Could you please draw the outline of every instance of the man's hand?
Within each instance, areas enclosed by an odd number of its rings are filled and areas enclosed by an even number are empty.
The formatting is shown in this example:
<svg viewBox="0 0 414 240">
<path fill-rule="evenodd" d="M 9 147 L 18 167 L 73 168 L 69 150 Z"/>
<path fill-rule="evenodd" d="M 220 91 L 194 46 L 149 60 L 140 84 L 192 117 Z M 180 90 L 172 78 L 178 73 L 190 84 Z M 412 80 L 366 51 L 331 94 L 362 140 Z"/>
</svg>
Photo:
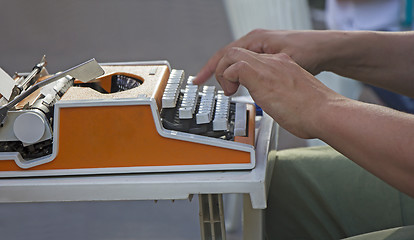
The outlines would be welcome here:
<svg viewBox="0 0 414 240">
<path fill-rule="evenodd" d="M 258 29 L 251 32 L 238 40 L 235 41 L 226 46 L 213 55 L 207 63 L 201 70 L 193 83 L 201 84 L 208 80 L 213 75 L 220 60 L 231 48 L 237 47 L 246 49 L 256 53 L 263 53 L 267 54 L 284 53 L 291 57 L 296 62 L 305 69 L 313 74 L 316 74 L 323 70 L 323 64 L 329 60 L 330 51 L 324 51 L 332 39 L 327 37 L 328 32 L 324 31 L 279 31 Z"/>
<path fill-rule="evenodd" d="M 412 84 L 412 76 L 414 76 L 414 59 L 411 55 L 414 51 L 414 32 L 381 32 L 359 31 L 352 32 L 340 31 L 287 31 L 265 30 L 254 30 L 245 36 L 231 43 L 217 52 L 213 56 L 201 70 L 194 81 L 195 84 L 202 84 L 215 73 L 218 63 L 229 50 L 234 47 L 246 49 L 256 53 L 273 54 L 282 53 L 286 54 L 307 71 L 314 75 L 322 71 L 331 71 L 340 75 L 354 79 L 406 95 L 414 97 L 414 84 Z"/>
<path fill-rule="evenodd" d="M 317 136 L 317 118 L 323 115 L 318 111 L 324 105 L 334 100 L 342 99 L 343 97 L 337 94 L 325 86 L 311 74 L 302 68 L 297 64 L 285 53 L 273 54 L 260 54 L 241 48 L 234 47 L 227 49 L 223 56 L 218 62 L 216 68 L 216 78 L 220 83 L 226 95 L 234 94 L 240 84 L 246 87 L 257 104 L 265 111 L 269 114 L 283 127 L 299 137 L 306 138 L 312 138 Z"/>
</svg>

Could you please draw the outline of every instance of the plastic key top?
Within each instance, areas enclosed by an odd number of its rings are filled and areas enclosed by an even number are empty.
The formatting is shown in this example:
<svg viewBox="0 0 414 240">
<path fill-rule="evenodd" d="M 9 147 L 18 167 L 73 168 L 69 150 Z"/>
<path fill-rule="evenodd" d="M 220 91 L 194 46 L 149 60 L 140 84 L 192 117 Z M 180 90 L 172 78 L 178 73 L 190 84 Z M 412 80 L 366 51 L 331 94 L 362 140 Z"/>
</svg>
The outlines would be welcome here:
<svg viewBox="0 0 414 240">
<path fill-rule="evenodd" d="M 228 96 L 225 96 L 223 91 L 218 91 L 217 95 L 217 99 L 215 111 L 215 116 L 213 122 L 213 130 L 215 131 L 219 131 L 228 130 L 228 120 L 230 105 L 230 100 Z"/>
<path fill-rule="evenodd" d="M 203 89 L 202 95 L 198 112 L 196 115 L 196 120 L 197 124 L 203 124 L 211 122 L 212 119 L 216 93 L 215 86 L 204 86 Z"/>
</svg>

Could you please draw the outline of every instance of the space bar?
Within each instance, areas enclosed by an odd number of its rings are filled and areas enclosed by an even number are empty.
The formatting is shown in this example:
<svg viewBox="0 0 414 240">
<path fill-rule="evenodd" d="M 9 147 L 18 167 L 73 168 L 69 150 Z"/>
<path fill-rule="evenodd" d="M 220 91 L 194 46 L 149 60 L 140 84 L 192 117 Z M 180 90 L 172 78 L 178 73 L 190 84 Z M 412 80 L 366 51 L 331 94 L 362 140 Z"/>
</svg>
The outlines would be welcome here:
<svg viewBox="0 0 414 240">
<path fill-rule="evenodd" d="M 237 136 L 246 136 L 246 132 L 247 116 L 247 105 L 244 103 L 236 103 L 235 112 L 235 116 L 234 135 Z"/>
</svg>

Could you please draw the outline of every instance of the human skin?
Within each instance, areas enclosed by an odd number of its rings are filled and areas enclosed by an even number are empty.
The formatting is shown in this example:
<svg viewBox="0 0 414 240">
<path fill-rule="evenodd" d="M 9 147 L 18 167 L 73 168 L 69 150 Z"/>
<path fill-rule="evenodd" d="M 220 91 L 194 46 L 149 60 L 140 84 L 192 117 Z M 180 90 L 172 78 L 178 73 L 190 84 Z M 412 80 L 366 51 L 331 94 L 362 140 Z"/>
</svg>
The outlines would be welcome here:
<svg viewBox="0 0 414 240">
<path fill-rule="evenodd" d="M 340 95 L 328 88 L 319 81 L 313 75 L 325 70 L 411 96 L 414 96 L 414 32 L 396 33 L 361 32 L 317 31 L 278 31 L 256 30 L 218 51 L 201 70 L 194 82 L 202 85 L 213 73 L 227 95 L 235 93 L 240 84 L 246 87 L 256 103 L 283 127 L 297 136 L 304 138 L 318 138 L 324 141 L 364 168 L 400 190 L 414 197 L 414 121 L 414 116 L 384 107 L 355 101 Z"/>
</svg>

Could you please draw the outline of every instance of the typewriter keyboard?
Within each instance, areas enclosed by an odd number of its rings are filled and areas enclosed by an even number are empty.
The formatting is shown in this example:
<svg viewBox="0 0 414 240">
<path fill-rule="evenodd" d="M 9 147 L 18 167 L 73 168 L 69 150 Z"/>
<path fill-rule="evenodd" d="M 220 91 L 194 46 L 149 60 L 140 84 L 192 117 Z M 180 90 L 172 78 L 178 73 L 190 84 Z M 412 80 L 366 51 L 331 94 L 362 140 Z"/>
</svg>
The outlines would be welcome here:
<svg viewBox="0 0 414 240">
<path fill-rule="evenodd" d="M 190 76 L 185 82 L 184 70 L 172 70 L 162 97 L 162 103 L 161 118 L 164 128 L 171 130 L 186 132 L 201 135 L 229 140 L 234 140 L 234 136 L 246 136 L 246 131 L 247 119 L 246 104 L 242 103 L 232 103 L 230 97 L 224 95 L 223 91 L 217 90 L 215 86 L 206 86 L 200 87 L 192 82 L 194 77 Z"/>
</svg>

